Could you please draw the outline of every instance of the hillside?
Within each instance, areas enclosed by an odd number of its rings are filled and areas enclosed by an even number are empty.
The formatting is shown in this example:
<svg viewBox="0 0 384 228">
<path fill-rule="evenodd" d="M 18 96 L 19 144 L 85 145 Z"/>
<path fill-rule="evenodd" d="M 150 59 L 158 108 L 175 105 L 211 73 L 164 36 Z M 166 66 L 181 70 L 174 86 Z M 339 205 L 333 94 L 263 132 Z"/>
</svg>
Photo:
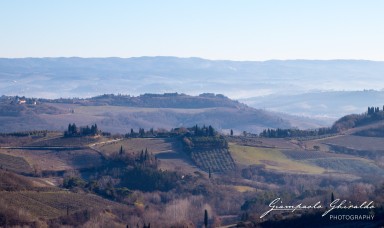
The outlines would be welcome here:
<svg viewBox="0 0 384 228">
<path fill-rule="evenodd" d="M 32 99 L 16 97 L 8 97 L 4 96 L 0 98 L 0 131 L 9 132 L 46 129 L 51 130 L 64 130 L 69 124 L 75 122 L 82 126 L 96 124 L 106 131 L 114 133 L 127 133 L 132 128 L 136 130 L 140 128 L 148 129 L 152 128 L 156 129 L 160 128 L 169 129 L 176 127 L 210 124 L 217 129 L 224 131 L 234 130 L 240 133 L 241 131 L 256 132 L 264 128 L 290 127 L 289 121 L 283 119 L 278 115 L 263 110 L 251 108 L 241 103 L 232 100 L 222 95 L 206 94 L 195 96 L 175 93 L 171 94 L 147 94 L 135 97 L 122 95 L 104 95 L 92 98 L 76 99 Z M 26 102 L 20 104 L 20 100 Z"/>
<path fill-rule="evenodd" d="M 355 131 L 366 130 L 380 126 L 381 121 L 369 121 L 369 123 L 336 133 L 323 135 L 319 137 L 298 137 L 274 138 L 260 137 L 250 134 L 243 136 L 222 136 L 210 126 L 196 126 L 189 128 L 174 128 L 171 132 L 146 130 L 142 135 L 136 132 L 124 135 L 69 136 L 63 137 L 63 132 L 37 131 L 0 134 L 0 192 L 0 226 L 9 225 L 20 225 L 31 226 L 38 221 L 53 226 L 67 225 L 91 227 L 101 223 L 114 227 L 136 226 L 139 220 L 157 227 L 166 227 L 170 224 L 187 225 L 191 227 L 201 227 L 204 210 L 209 210 L 211 224 L 222 225 L 233 224 L 241 220 L 250 220 L 258 224 L 264 221 L 256 219 L 268 209 L 268 204 L 277 197 L 295 204 L 303 202 L 321 202 L 325 205 L 329 203 L 331 193 L 354 202 L 372 200 L 379 205 L 383 202 L 382 174 L 384 176 L 383 142 L 380 138 L 354 135 Z M 273 212 L 265 221 L 277 221 L 299 217 L 300 214 Z M 48 104 L 62 105 L 59 101 Z M 108 105 L 99 106 L 90 107 L 112 107 Z M 121 105 L 113 107 L 125 108 Z M 81 107 L 87 107 L 85 103 Z"/>
<path fill-rule="evenodd" d="M 156 227 L 202 227 L 204 210 L 209 212 L 209 222 L 215 226 L 235 224 L 241 221 L 258 224 L 298 218 L 305 220 L 306 216 L 315 216 L 318 211 L 308 210 L 305 214 L 274 211 L 263 220 L 259 220 L 261 213 L 268 210 L 270 202 L 277 198 L 293 204 L 320 202 L 324 209 L 330 203 L 331 195 L 352 202 L 374 201 L 375 205 L 383 205 L 384 146 L 381 134 L 383 127 L 382 108 L 370 107 L 366 113 L 345 116 L 329 128 L 305 130 L 291 129 L 268 130 L 266 134 L 222 134 L 209 125 L 191 125 L 194 127 L 173 127 L 169 129 L 133 129 L 125 134 L 103 134 L 102 121 L 98 122 L 96 134 L 83 134 L 84 125 L 76 121 L 76 127 L 65 122 L 64 130 L 72 129 L 73 134 L 55 131 L 39 130 L 0 134 L 0 226 L 38 226 L 37 223 L 54 227 L 66 226 L 93 227 L 98 224 L 108 227 L 143 226 L 149 222 Z M 26 103 L 15 102 L 13 97 L 5 97 L 12 113 L 8 118 L 26 117 L 27 113 L 42 117 L 48 124 L 50 116 L 54 120 L 74 120 L 82 114 L 85 122 L 91 118 L 102 118 L 108 110 L 111 116 L 118 110 L 131 111 L 140 110 L 136 117 L 142 118 L 144 112 L 152 112 L 158 115 L 160 109 L 180 113 L 206 114 L 206 110 L 239 110 L 243 113 L 254 113 L 253 109 L 220 95 L 205 94 L 197 97 L 180 94 L 146 95 L 138 97 L 105 95 L 87 99 L 75 99 L 37 100 L 25 99 Z M 379 222 L 384 212 L 379 208 L 368 213 L 376 213 Z M 144 106 L 162 104 L 156 108 L 149 108 Z M 209 105 L 214 108 L 204 108 L 206 99 Z M 86 113 L 92 109 L 94 117 Z"/>
</svg>

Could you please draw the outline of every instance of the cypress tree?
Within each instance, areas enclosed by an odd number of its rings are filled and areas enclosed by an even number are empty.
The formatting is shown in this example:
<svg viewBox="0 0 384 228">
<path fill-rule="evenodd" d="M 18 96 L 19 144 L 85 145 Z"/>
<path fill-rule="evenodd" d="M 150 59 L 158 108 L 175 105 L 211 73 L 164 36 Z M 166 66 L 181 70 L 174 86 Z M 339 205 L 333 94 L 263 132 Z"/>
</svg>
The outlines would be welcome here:
<svg viewBox="0 0 384 228">
<path fill-rule="evenodd" d="M 211 177 L 211 168 L 209 168 L 209 180 Z"/>
<path fill-rule="evenodd" d="M 208 213 L 206 209 L 205 208 L 204 218 L 204 222 L 205 228 L 209 227 L 208 226 Z"/>
<path fill-rule="evenodd" d="M 146 147 L 144 155 L 144 160 L 147 160 L 148 158 L 148 151 Z"/>
<path fill-rule="evenodd" d="M 119 153 L 119 155 L 123 155 L 124 153 L 124 151 L 122 145 L 121 145 Z"/>
<path fill-rule="evenodd" d="M 141 150 L 140 157 L 140 162 L 143 162 L 144 160 L 144 152 L 145 151 Z"/>
</svg>

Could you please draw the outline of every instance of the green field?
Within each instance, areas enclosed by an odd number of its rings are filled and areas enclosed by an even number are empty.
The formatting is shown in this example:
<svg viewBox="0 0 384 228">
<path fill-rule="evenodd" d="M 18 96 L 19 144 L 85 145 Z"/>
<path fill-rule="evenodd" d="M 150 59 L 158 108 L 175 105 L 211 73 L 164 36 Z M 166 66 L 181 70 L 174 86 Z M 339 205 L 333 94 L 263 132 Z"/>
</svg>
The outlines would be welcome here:
<svg viewBox="0 0 384 228">
<path fill-rule="evenodd" d="M 262 164 L 266 165 L 266 168 L 278 171 L 287 172 L 301 173 L 312 174 L 321 174 L 326 170 L 322 168 L 315 165 L 311 165 L 306 163 L 293 160 L 284 155 L 281 151 L 277 149 L 263 148 L 258 147 L 242 146 L 235 144 L 230 143 L 230 149 L 232 156 L 236 162 L 243 165 Z"/>
</svg>

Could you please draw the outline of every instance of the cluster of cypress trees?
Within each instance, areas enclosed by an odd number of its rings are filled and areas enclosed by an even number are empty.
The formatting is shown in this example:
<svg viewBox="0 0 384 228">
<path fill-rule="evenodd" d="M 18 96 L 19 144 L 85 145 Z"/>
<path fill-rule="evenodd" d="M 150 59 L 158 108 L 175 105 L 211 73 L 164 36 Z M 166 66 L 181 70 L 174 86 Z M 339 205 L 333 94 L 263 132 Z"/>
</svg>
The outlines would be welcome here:
<svg viewBox="0 0 384 228">
<path fill-rule="evenodd" d="M 94 136 L 99 134 L 100 132 L 98 129 L 97 124 L 95 124 L 90 127 L 87 125 L 88 126 L 78 128 L 75 123 L 68 125 L 67 131 L 64 132 L 64 136 L 66 137 L 79 136 Z"/>
</svg>

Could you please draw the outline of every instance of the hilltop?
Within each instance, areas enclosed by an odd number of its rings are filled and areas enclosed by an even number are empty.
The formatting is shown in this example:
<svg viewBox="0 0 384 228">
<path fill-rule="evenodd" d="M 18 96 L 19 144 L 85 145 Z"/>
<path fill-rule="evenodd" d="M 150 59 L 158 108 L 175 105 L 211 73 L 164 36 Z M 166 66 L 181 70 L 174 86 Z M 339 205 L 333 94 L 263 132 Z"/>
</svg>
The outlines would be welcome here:
<svg viewBox="0 0 384 228">
<path fill-rule="evenodd" d="M 175 93 L 153 94 L 145 94 L 138 96 L 107 94 L 85 99 L 40 99 L 40 101 L 52 103 L 71 103 L 80 104 L 86 106 L 104 106 L 102 105 L 118 106 L 150 108 L 168 108 L 189 109 L 212 108 L 221 107 L 243 109 L 251 109 L 246 105 L 234 100 L 232 100 L 222 94 L 204 93 L 197 96 L 192 96 L 184 94 Z"/>
</svg>

